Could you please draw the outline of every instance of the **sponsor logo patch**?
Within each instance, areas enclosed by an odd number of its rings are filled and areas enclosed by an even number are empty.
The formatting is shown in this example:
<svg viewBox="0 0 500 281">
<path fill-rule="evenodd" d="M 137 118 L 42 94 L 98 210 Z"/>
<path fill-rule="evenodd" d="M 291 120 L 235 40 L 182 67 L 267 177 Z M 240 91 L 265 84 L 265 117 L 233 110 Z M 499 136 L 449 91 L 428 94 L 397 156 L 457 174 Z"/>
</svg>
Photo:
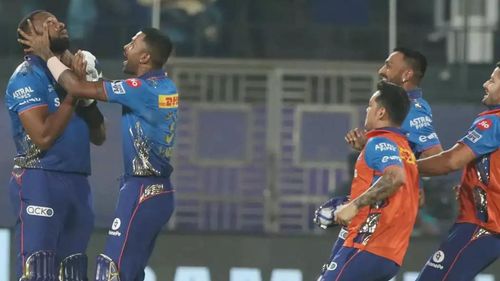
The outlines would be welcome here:
<svg viewBox="0 0 500 281">
<path fill-rule="evenodd" d="M 112 90 L 114 94 L 124 94 L 126 93 L 124 88 L 123 86 L 123 82 L 121 81 L 112 81 L 111 84 Z"/>
<path fill-rule="evenodd" d="M 438 250 L 433 256 L 432 258 L 433 262 L 437 263 L 441 263 L 444 260 L 445 256 L 444 252 L 440 250 Z"/>
<path fill-rule="evenodd" d="M 52 208 L 40 206 L 32 205 L 28 205 L 26 208 L 26 213 L 27 211 L 28 215 L 46 217 L 52 217 L 54 214 L 54 212 Z"/>
<path fill-rule="evenodd" d="M 375 150 L 378 151 L 385 151 L 389 150 L 391 151 L 395 151 L 397 150 L 396 146 L 392 145 L 393 144 L 387 143 L 382 142 L 375 145 Z"/>
<path fill-rule="evenodd" d="M 401 160 L 399 156 L 397 155 L 393 155 L 391 156 L 383 156 L 381 160 L 382 163 L 386 163 L 390 161 L 394 161 L 401 162 Z"/>
<path fill-rule="evenodd" d="M 428 141 L 429 140 L 436 139 L 438 138 L 436 133 L 432 133 L 427 136 L 423 135 L 419 136 L 419 141 L 423 143 Z"/>
<path fill-rule="evenodd" d="M 16 99 L 23 99 L 30 98 L 32 93 L 35 91 L 29 86 L 28 87 L 24 87 L 16 90 L 16 91 L 13 92 L 13 97 Z"/>
<path fill-rule="evenodd" d="M 119 218 L 115 218 L 112 224 L 112 230 L 114 230 L 115 231 L 119 229 L 121 225 L 121 220 Z"/>
<path fill-rule="evenodd" d="M 476 124 L 476 127 L 480 130 L 482 131 L 490 129 L 492 125 L 492 121 L 489 119 L 484 119 Z"/>
<path fill-rule="evenodd" d="M 432 122 L 432 119 L 428 116 L 422 116 L 410 120 L 410 126 L 417 129 L 421 129 L 422 128 L 431 126 Z"/>
<path fill-rule="evenodd" d="M 176 93 L 177 94 L 167 95 L 159 95 L 158 98 L 159 108 L 177 108 L 178 106 L 178 94 Z"/>
<path fill-rule="evenodd" d="M 140 87 L 142 83 L 141 82 L 139 79 L 131 78 L 132 79 L 128 79 L 124 81 L 131 87 L 135 88 Z"/>
<path fill-rule="evenodd" d="M 477 132 L 478 131 L 473 130 L 471 131 L 467 134 L 465 138 L 471 141 L 472 143 L 476 143 L 478 141 L 482 138 L 482 135 Z"/>
<path fill-rule="evenodd" d="M 337 263 L 333 262 L 332 262 L 328 265 L 327 269 L 328 271 L 332 271 L 336 269 L 337 267 Z"/>
<path fill-rule="evenodd" d="M 412 151 L 408 149 L 402 148 L 404 147 L 399 147 L 400 154 L 399 155 L 402 160 L 407 163 L 412 164 L 416 164 L 416 159 Z"/>
</svg>

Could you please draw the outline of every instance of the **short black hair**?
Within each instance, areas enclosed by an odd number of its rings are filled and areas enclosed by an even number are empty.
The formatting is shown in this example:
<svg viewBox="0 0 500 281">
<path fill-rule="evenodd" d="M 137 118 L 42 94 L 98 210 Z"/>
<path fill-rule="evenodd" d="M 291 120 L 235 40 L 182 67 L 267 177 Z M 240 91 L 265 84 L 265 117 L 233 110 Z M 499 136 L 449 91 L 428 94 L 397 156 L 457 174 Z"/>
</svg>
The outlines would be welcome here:
<svg viewBox="0 0 500 281">
<path fill-rule="evenodd" d="M 500 62 L 499 60 L 496 64 L 497 65 L 495 66 L 500 68 Z"/>
<path fill-rule="evenodd" d="M 43 13 L 47 13 L 47 11 L 43 10 L 37 10 L 33 11 L 27 15 L 20 21 L 17 28 L 27 33 L 29 32 L 28 26 L 28 20 L 32 21 L 33 22 L 34 17 L 38 14 Z M 17 33 L 18 38 L 20 39 L 24 39 L 21 35 L 20 33 Z M 28 47 L 23 44 L 20 45 L 23 47 L 23 49 Z"/>
<path fill-rule="evenodd" d="M 427 61 L 425 56 L 421 53 L 415 50 L 409 48 L 403 47 L 398 47 L 393 50 L 393 52 L 399 52 L 403 54 L 405 62 L 410 66 L 416 75 L 418 83 L 424 76 L 426 71 L 427 65 Z"/>
<path fill-rule="evenodd" d="M 156 68 L 161 68 L 167 61 L 172 51 L 173 46 L 169 37 L 165 34 L 164 34 L 159 30 L 155 28 L 148 27 L 141 30 L 145 35 L 144 40 L 147 46 L 150 53 L 153 65 Z"/>
<path fill-rule="evenodd" d="M 380 81 L 377 85 L 377 90 L 379 91 L 379 95 L 376 97 L 375 102 L 380 106 L 385 108 L 390 120 L 394 125 L 401 126 L 407 115 L 409 111 L 410 107 L 410 101 L 408 96 L 405 90 L 401 87 L 395 84 L 383 81 Z"/>
</svg>

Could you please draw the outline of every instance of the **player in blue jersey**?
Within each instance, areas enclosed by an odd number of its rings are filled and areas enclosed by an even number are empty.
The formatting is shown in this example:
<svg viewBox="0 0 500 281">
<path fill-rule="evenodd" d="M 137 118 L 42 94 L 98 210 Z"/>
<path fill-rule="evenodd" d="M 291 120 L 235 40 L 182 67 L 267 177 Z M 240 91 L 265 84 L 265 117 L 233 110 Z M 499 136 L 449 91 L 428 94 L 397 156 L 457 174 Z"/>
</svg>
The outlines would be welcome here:
<svg viewBox="0 0 500 281">
<path fill-rule="evenodd" d="M 104 253 L 97 258 L 97 267 L 96 280 L 101 281 L 117 280 L 126 281 L 144 280 L 144 269 L 154 246 L 155 239 L 161 229 L 168 221 L 174 209 L 173 190 L 170 181 L 172 167 L 169 163 L 174 142 L 178 103 L 178 93 L 175 85 L 162 69 L 172 50 L 170 39 L 155 28 L 146 28 L 138 32 L 124 48 L 125 61 L 123 69 L 125 73 L 133 75 L 135 78 L 97 83 L 90 83 L 79 79 L 56 58 L 48 47 L 47 29 L 42 35 L 25 35 L 26 40 L 20 41 L 47 61 L 47 65 L 56 80 L 72 95 L 85 98 L 90 98 L 122 105 L 122 129 L 124 166 L 125 172 L 113 223 L 109 231 Z"/>
<path fill-rule="evenodd" d="M 417 158 L 424 158 L 442 152 L 442 147 L 433 126 L 431 109 L 429 105 L 423 98 L 422 90 L 419 86 L 425 74 L 427 63 L 425 56 L 419 52 L 408 48 L 398 47 L 390 54 L 378 72 L 381 79 L 395 84 L 402 87 L 408 94 L 411 103 L 409 112 L 401 127 L 407 138 L 414 153 Z M 333 214 L 338 204 L 332 206 L 326 203 L 318 208 L 314 219 L 316 223 L 324 228 L 335 225 Z M 347 133 L 345 139 L 353 148 L 359 151 L 363 149 L 366 142 L 366 131 L 356 128 Z M 329 261 L 331 261 L 344 242 L 346 232 L 345 229 L 341 229 L 338 240 L 334 245 Z M 424 204 L 424 198 L 423 189 L 421 189 L 420 200 L 420 207 Z M 333 202 L 343 201 L 339 199 Z"/>
<path fill-rule="evenodd" d="M 27 281 L 41 280 L 48 281 L 63 280 L 85 280 L 87 272 L 87 259 L 85 252 L 93 227 L 93 214 L 90 189 L 87 177 L 90 173 L 90 153 L 89 140 L 98 145 L 102 144 L 105 138 L 103 117 L 94 102 L 84 108 L 76 104 L 77 100 L 71 96 L 65 96 L 62 90 L 53 78 L 42 59 L 32 52 L 28 52 L 9 80 L 6 91 L 5 100 L 11 120 L 12 132 L 17 152 L 14 162 L 14 167 L 9 185 L 10 198 L 17 218 L 15 229 L 16 244 L 18 248 L 16 280 Z M 50 37 L 50 47 L 55 55 L 70 63 L 72 55 L 68 52 L 69 38 L 64 23 L 60 22 L 51 14 L 45 11 L 34 11 L 20 22 L 19 29 L 26 31 L 33 29 L 41 33 L 44 22 Z M 79 70 L 79 77 L 85 77 L 85 73 Z"/>
</svg>

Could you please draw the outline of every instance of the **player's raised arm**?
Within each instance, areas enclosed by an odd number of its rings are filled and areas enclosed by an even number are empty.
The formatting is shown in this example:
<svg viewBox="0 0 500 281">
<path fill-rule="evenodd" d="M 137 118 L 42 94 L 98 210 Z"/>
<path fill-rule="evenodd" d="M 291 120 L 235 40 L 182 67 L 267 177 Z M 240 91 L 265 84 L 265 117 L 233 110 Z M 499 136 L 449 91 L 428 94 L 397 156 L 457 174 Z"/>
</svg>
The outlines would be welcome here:
<svg viewBox="0 0 500 281">
<path fill-rule="evenodd" d="M 50 43 L 47 22 L 43 23 L 43 30 L 42 34 L 36 33 L 32 24 L 30 20 L 28 23 L 30 32 L 27 33 L 20 29 L 17 30 L 22 37 L 17 41 L 29 47 L 24 52 L 30 52 L 39 56 L 47 62 L 47 66 L 55 79 L 69 94 L 79 98 L 95 99 L 97 100 L 106 101 L 107 99 L 102 82 L 90 82 L 82 80 L 71 70 L 62 63 L 53 53 L 50 49 Z M 73 67 L 77 69 L 86 67 L 82 55 L 77 54 L 73 60 Z"/>
</svg>

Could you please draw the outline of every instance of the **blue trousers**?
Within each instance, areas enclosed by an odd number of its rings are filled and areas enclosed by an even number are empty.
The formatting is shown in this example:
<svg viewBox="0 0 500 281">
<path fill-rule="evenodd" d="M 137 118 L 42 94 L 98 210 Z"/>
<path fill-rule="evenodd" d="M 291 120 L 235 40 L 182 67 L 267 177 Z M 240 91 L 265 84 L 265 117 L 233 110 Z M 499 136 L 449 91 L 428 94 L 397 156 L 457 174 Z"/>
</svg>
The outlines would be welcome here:
<svg viewBox="0 0 500 281">
<path fill-rule="evenodd" d="M 429 280 L 438 281 L 468 281 L 473 280 L 475 276 L 492 263 L 500 256 L 500 235 L 486 232 L 477 225 L 468 223 L 457 223 L 452 228 L 447 239 L 441 244 L 439 248 L 429 259 L 423 268 L 416 281 L 425 281 Z"/>
<path fill-rule="evenodd" d="M 115 212 L 115 217 L 109 230 L 104 252 L 104 254 L 112 259 L 118 267 L 121 281 L 140 281 L 144 280 L 144 269 L 153 250 L 156 238 L 163 226 L 165 226 L 172 214 L 174 209 L 174 193 L 169 179 L 161 177 L 129 177 L 124 179 L 120 189 L 118 201 Z"/>
<path fill-rule="evenodd" d="M 392 261 L 383 257 L 364 251 L 354 248 L 346 247 L 342 246 L 339 250 L 322 275 L 318 280 L 323 281 L 387 281 L 396 275 L 399 269 L 399 265 Z"/>
<path fill-rule="evenodd" d="M 20 277 L 27 258 L 33 253 L 39 251 L 51 251 L 56 253 L 56 268 L 62 259 L 72 254 L 79 253 L 85 253 L 90 236 L 93 229 L 94 218 L 90 188 L 86 175 L 40 170 L 42 169 L 27 169 L 14 171 L 9 183 L 9 194 L 14 213 L 17 217 L 15 228 L 15 238 L 17 250 L 16 269 L 17 281 Z"/>
</svg>

